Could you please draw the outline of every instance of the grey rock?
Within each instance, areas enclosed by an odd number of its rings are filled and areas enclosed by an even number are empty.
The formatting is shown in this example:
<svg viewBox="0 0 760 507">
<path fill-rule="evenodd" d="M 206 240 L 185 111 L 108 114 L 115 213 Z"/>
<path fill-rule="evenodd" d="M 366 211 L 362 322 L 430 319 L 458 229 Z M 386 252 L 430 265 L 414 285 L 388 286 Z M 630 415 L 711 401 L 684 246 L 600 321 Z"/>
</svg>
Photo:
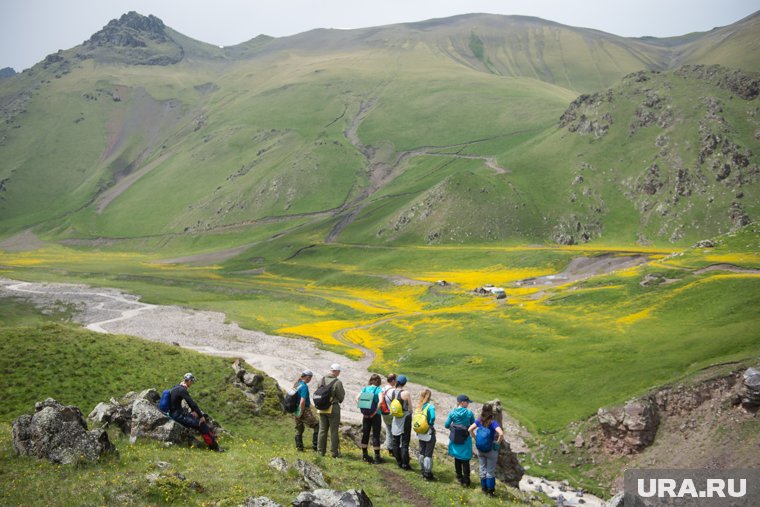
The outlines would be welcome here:
<svg viewBox="0 0 760 507">
<path fill-rule="evenodd" d="M 290 468 L 288 462 L 283 458 L 279 457 L 275 457 L 270 461 L 268 465 L 276 470 L 282 472 L 286 472 Z"/>
<path fill-rule="evenodd" d="M 316 466 L 301 459 L 297 459 L 294 465 L 294 467 L 299 473 L 306 488 L 312 490 L 312 489 L 327 488 L 327 484 L 324 478 L 322 471 Z"/>
<path fill-rule="evenodd" d="M 267 497 L 262 496 L 258 497 L 250 497 L 246 500 L 244 504 L 240 504 L 240 507 L 283 507 L 282 505 L 275 502 Z"/>
<path fill-rule="evenodd" d="M 170 442 L 176 444 L 184 444 L 189 445 L 195 441 L 195 433 L 192 429 L 187 428 L 176 422 L 161 412 L 152 402 L 147 399 L 138 397 L 132 406 L 132 416 L 131 423 L 130 442 L 133 443 L 139 438 L 149 438 L 158 440 L 164 442 Z"/>
<path fill-rule="evenodd" d="M 295 507 L 372 507 L 373 503 L 363 490 L 357 490 L 339 491 L 324 489 L 319 489 L 312 492 L 301 492 L 292 504 Z"/>
<path fill-rule="evenodd" d="M 608 507 L 624 507 L 624 492 L 619 492 L 621 493 L 616 494 L 607 504 Z"/>
<path fill-rule="evenodd" d="M 742 405 L 746 408 L 751 408 L 749 409 L 760 407 L 760 371 L 754 368 L 749 368 L 744 373 L 742 377 L 742 385 L 740 389 L 740 394 Z"/>
<path fill-rule="evenodd" d="M 314 490 L 322 488 L 327 488 L 327 483 L 320 468 L 310 463 L 298 458 L 292 466 L 284 458 L 276 457 L 269 462 L 269 466 L 283 473 L 291 469 L 296 470 L 300 477 L 301 486 L 309 490 Z"/>
<path fill-rule="evenodd" d="M 66 406 L 50 398 L 35 405 L 35 413 L 31 415 L 22 415 L 13 422 L 12 433 L 12 443 L 17 455 L 28 455 L 49 460 L 54 463 L 69 464 L 83 461 L 96 462 L 105 454 L 117 452 L 105 431 L 101 429 L 88 431 L 86 422 L 79 408 L 72 406 Z"/>
</svg>

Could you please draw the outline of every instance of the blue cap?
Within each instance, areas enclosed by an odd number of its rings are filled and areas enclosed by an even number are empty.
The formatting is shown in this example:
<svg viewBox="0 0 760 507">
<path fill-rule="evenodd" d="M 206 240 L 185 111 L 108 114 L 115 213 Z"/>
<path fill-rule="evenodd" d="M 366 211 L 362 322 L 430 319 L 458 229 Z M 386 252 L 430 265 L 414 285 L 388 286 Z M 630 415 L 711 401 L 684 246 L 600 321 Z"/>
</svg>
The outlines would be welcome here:
<svg viewBox="0 0 760 507">
<path fill-rule="evenodd" d="M 396 380 L 398 385 L 405 385 L 407 382 L 407 378 L 406 376 L 402 374 L 403 375 L 399 375 Z"/>
<path fill-rule="evenodd" d="M 469 402 L 471 401 L 467 395 L 463 394 L 462 394 L 458 396 L 457 397 L 457 402 L 460 403 L 465 402 Z"/>
</svg>

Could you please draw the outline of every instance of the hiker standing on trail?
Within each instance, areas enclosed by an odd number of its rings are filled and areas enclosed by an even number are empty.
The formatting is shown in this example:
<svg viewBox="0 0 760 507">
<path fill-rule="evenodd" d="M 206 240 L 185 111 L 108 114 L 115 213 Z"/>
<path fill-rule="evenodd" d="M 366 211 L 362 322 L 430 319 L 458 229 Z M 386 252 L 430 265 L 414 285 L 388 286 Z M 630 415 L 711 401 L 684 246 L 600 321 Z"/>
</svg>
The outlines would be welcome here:
<svg viewBox="0 0 760 507">
<path fill-rule="evenodd" d="M 399 375 L 397 378 L 397 386 L 393 391 L 390 408 L 393 418 L 391 431 L 392 433 L 394 454 L 396 459 L 397 465 L 404 470 L 411 470 L 410 464 L 409 447 L 412 428 L 411 427 L 410 407 L 411 401 L 411 393 L 405 388 L 407 381 L 406 375 Z"/>
<path fill-rule="evenodd" d="M 191 373 L 186 373 L 181 382 L 173 387 L 170 391 L 170 402 L 168 414 L 175 421 L 185 426 L 199 431 L 203 439 L 210 449 L 217 452 L 225 452 L 219 446 L 210 428 L 207 423 L 206 415 L 200 409 L 189 394 L 188 389 L 196 382 L 196 377 Z M 190 412 L 185 411 L 182 406 L 183 399 L 190 408 Z"/>
<path fill-rule="evenodd" d="M 445 427 L 450 430 L 450 441 L 448 447 L 448 454 L 455 458 L 455 470 L 457 479 L 463 487 L 470 487 L 470 460 L 472 457 L 472 439 L 468 429 L 476 421 L 473 413 L 468 407 L 471 399 L 466 395 L 462 394 L 457 397 L 457 407 L 449 413 L 445 423 Z"/>
<path fill-rule="evenodd" d="M 320 380 L 318 387 L 313 396 L 314 405 L 318 409 L 319 417 L 318 451 L 323 457 L 326 452 L 328 432 L 330 434 L 331 454 L 334 459 L 340 457 L 338 432 L 341 412 L 340 405 L 345 397 L 345 391 L 342 383 L 338 378 L 341 372 L 340 364 L 332 364 L 330 368 L 331 372 Z"/>
<path fill-rule="evenodd" d="M 469 433 L 475 441 L 478 454 L 479 468 L 482 492 L 491 495 L 495 495 L 495 469 L 498 458 L 500 444 L 503 438 L 503 431 L 498 422 L 494 417 L 493 405 L 487 403 L 482 406 L 481 415 L 468 429 Z"/>
<path fill-rule="evenodd" d="M 299 404 L 296 409 L 295 414 L 295 443 L 297 451 L 304 451 L 303 435 L 307 426 L 313 430 L 312 447 L 315 452 L 317 450 L 319 426 L 319 422 L 311 406 L 308 384 L 313 379 L 313 372 L 304 369 L 294 387 L 299 397 Z"/>
<path fill-rule="evenodd" d="M 385 442 L 386 448 L 391 456 L 396 456 L 393 449 L 392 430 L 392 423 L 393 417 L 390 413 L 389 407 L 391 402 L 392 393 L 396 386 L 397 375 L 394 372 L 387 375 L 387 384 L 383 387 L 380 412 L 386 429 L 386 438 Z"/>
<path fill-rule="evenodd" d="M 435 408 L 431 401 L 432 392 L 428 389 L 424 389 L 419 398 L 415 414 L 412 419 L 412 426 L 418 438 L 419 450 L 418 459 L 422 471 L 422 475 L 425 480 L 430 481 L 435 480 L 432 471 L 432 459 L 436 441 L 436 434 L 434 426 L 435 420 Z"/>
<path fill-rule="evenodd" d="M 381 377 L 377 374 L 372 374 L 368 381 L 368 385 L 357 395 L 356 400 L 363 415 L 362 426 L 362 435 L 361 439 L 362 459 L 366 462 L 372 464 L 379 464 L 383 462 L 380 453 L 380 440 L 382 420 L 379 410 L 379 398 L 382 393 L 381 384 Z M 372 436 L 372 442 L 374 450 L 374 459 L 369 456 L 368 451 L 368 445 L 370 437 L 370 432 Z"/>
</svg>

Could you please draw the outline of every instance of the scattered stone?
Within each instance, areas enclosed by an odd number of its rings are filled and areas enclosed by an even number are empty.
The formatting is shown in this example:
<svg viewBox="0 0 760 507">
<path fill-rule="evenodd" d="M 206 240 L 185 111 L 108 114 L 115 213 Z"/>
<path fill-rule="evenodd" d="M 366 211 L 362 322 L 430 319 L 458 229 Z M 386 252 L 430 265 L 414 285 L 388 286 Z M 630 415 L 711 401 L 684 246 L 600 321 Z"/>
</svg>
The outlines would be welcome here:
<svg viewBox="0 0 760 507">
<path fill-rule="evenodd" d="M 585 445 L 585 441 L 582 435 L 578 434 L 575 439 L 574 444 L 576 448 L 583 448 Z"/>
<path fill-rule="evenodd" d="M 327 483 L 324 478 L 322 471 L 316 466 L 298 458 L 292 466 L 284 458 L 276 457 L 269 462 L 269 466 L 280 472 L 284 473 L 291 469 L 295 470 L 299 473 L 301 481 L 301 485 L 308 490 L 316 490 L 322 488 L 327 488 Z"/>
<path fill-rule="evenodd" d="M 608 502 L 608 507 L 624 507 L 624 492 L 621 492 L 617 494 Z"/>
<path fill-rule="evenodd" d="M 714 241 L 707 239 L 700 241 L 694 245 L 694 248 L 714 248 L 716 245 Z"/>
<path fill-rule="evenodd" d="M 281 505 L 267 497 L 261 496 L 259 497 L 250 497 L 246 500 L 244 504 L 240 504 L 240 507 L 284 507 Z"/>
<path fill-rule="evenodd" d="M 187 488 L 198 493 L 202 493 L 206 490 L 201 484 L 195 481 L 187 482 L 187 478 L 183 474 L 176 472 L 168 474 L 162 472 L 158 473 L 151 473 L 146 475 L 146 479 L 150 485 L 154 485 L 170 483 L 178 484 L 178 483 Z"/>
<path fill-rule="evenodd" d="M 268 465 L 276 470 L 280 472 L 285 472 L 289 469 L 289 465 L 287 461 L 283 458 L 279 457 L 275 457 L 270 461 Z"/>
<path fill-rule="evenodd" d="M 301 492 L 292 504 L 295 507 L 372 507 L 373 503 L 363 490 L 357 490 L 339 491 L 324 489 L 319 489 L 312 492 Z"/>
<path fill-rule="evenodd" d="M 12 445 L 18 455 L 28 455 L 46 459 L 54 463 L 69 464 L 83 461 L 94 462 L 99 460 L 103 455 L 117 452 L 104 429 L 87 430 L 87 423 L 78 407 L 62 405 L 51 397 L 36 404 L 34 414 L 21 416 L 14 421 L 12 427 Z"/>
</svg>

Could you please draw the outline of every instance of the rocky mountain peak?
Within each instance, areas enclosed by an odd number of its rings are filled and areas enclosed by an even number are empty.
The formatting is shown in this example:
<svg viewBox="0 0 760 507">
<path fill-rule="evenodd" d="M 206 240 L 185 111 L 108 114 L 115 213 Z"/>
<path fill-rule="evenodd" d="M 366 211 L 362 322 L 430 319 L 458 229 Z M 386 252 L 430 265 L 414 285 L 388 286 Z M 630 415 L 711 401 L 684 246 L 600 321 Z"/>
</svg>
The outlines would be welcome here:
<svg viewBox="0 0 760 507">
<path fill-rule="evenodd" d="M 146 47 L 146 38 L 158 43 L 166 42 L 170 40 L 166 33 L 166 28 L 162 20 L 152 15 L 144 16 L 134 11 L 130 11 L 119 18 L 111 20 L 103 29 L 93 35 L 85 44 L 91 47 L 107 45 L 121 47 Z"/>
<path fill-rule="evenodd" d="M 13 68 L 9 67 L 5 67 L 5 68 L 0 69 L 0 79 L 11 77 L 17 74 L 15 70 Z"/>
<path fill-rule="evenodd" d="M 164 25 L 163 21 L 152 15 L 144 16 L 136 12 L 132 11 L 116 19 L 111 20 L 104 28 L 93 35 L 89 40 L 85 41 L 77 55 L 80 59 L 93 58 L 104 63 L 124 63 L 134 65 L 169 65 L 177 63 L 184 57 L 184 49 L 173 39 L 171 30 Z"/>
</svg>

